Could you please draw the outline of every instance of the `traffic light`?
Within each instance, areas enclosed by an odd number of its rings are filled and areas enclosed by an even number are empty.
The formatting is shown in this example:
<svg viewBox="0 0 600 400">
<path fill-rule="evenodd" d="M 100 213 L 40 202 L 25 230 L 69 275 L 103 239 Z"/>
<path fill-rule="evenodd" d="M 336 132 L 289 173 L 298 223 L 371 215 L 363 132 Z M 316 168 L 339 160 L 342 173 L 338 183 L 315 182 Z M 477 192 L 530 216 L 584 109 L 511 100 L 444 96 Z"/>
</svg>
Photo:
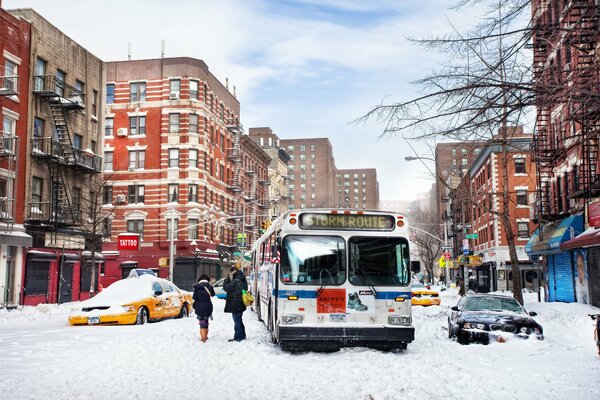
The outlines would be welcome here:
<svg viewBox="0 0 600 400">
<path fill-rule="evenodd" d="M 271 225 L 271 221 L 267 220 L 263 220 L 261 223 L 261 232 L 265 232 L 270 226 Z"/>
</svg>

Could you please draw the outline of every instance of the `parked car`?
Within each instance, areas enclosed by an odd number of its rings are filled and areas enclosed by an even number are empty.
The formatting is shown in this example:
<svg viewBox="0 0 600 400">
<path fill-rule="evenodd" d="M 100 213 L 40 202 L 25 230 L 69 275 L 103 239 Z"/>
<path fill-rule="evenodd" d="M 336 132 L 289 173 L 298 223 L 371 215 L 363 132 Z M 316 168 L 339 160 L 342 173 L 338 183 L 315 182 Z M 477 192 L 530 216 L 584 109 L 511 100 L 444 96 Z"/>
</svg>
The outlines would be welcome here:
<svg viewBox="0 0 600 400">
<path fill-rule="evenodd" d="M 223 285 L 225 278 L 221 278 L 214 283 L 213 286 L 215 293 L 216 297 L 220 299 L 225 299 L 227 294 L 226 293 L 223 289 Z"/>
<path fill-rule="evenodd" d="M 412 285 L 412 293 L 411 304 L 414 306 L 424 306 L 439 305 L 441 304 L 441 300 L 438 292 L 434 290 L 429 287 L 415 281 Z"/>
<path fill-rule="evenodd" d="M 159 320 L 165 318 L 182 318 L 188 316 L 191 310 L 193 301 L 191 293 L 180 289 L 171 282 L 157 277 L 152 274 L 143 274 L 137 277 L 131 277 L 117 281 L 109 286 L 92 298 L 81 302 L 75 307 L 69 317 L 69 325 L 125 324 L 137 324 L 141 325 L 148 321 Z"/>
<path fill-rule="evenodd" d="M 511 336 L 525 338 L 534 337 L 543 341 L 543 327 L 530 317 L 538 315 L 534 312 L 527 312 L 515 299 L 506 296 L 491 294 L 467 294 L 460 299 L 457 305 L 451 308 L 452 312 L 448 319 L 448 333 L 450 338 L 456 337 L 459 343 L 466 344 L 477 341 L 486 344 L 493 340 L 504 341 Z"/>
<path fill-rule="evenodd" d="M 135 268 L 130 271 L 128 278 L 133 278 L 138 277 L 142 275 L 148 274 L 149 275 L 157 276 L 157 275 L 154 271 L 150 269 L 139 268 Z"/>
</svg>

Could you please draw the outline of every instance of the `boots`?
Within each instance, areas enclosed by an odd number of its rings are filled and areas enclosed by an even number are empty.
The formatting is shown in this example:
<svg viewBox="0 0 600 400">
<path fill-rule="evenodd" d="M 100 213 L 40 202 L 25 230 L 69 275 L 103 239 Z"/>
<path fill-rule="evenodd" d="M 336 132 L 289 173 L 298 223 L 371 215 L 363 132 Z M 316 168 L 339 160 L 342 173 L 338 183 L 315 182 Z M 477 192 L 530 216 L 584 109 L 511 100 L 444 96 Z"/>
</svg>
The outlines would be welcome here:
<svg viewBox="0 0 600 400">
<path fill-rule="evenodd" d="M 201 340 L 202 342 L 206 342 L 208 338 L 208 328 L 201 328 L 200 331 Z"/>
</svg>

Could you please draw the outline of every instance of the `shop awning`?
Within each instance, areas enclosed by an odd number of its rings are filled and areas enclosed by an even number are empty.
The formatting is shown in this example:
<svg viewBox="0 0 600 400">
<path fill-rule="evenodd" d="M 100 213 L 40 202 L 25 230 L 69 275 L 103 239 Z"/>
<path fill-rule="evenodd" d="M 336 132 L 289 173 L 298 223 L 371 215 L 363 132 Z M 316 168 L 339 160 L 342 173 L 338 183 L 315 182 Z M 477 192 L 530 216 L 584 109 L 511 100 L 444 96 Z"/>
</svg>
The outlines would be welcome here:
<svg viewBox="0 0 600 400">
<path fill-rule="evenodd" d="M 600 246 L 600 228 L 591 227 L 578 236 L 563 243 L 559 246 L 563 250 L 567 250 L 595 246 Z"/>
<path fill-rule="evenodd" d="M 16 246 L 28 247 L 32 246 L 32 236 L 28 235 L 27 233 L 15 231 L 16 232 L 0 232 L 0 243 L 7 245 Z"/>
<path fill-rule="evenodd" d="M 561 250 L 561 243 L 565 242 L 572 239 L 583 232 L 583 219 L 581 214 L 577 214 L 566 218 L 561 221 L 543 225 L 541 236 L 540 233 L 540 227 L 536 230 L 525 247 L 526 253 L 530 256 L 545 254 L 559 253 Z"/>
</svg>

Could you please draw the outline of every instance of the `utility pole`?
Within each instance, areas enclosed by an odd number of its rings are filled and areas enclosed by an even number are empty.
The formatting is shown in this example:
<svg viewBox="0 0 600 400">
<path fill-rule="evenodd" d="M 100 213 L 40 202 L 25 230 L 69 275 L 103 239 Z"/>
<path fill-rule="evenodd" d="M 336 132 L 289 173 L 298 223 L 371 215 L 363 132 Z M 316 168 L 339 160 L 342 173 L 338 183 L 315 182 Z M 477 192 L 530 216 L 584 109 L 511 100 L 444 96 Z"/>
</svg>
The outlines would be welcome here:
<svg viewBox="0 0 600 400">
<path fill-rule="evenodd" d="M 174 223 L 175 219 L 174 217 L 175 211 L 174 207 L 171 207 L 170 223 L 169 242 L 169 281 L 173 282 L 174 259 L 175 248 L 174 241 L 174 232 L 175 234 Z"/>
</svg>

